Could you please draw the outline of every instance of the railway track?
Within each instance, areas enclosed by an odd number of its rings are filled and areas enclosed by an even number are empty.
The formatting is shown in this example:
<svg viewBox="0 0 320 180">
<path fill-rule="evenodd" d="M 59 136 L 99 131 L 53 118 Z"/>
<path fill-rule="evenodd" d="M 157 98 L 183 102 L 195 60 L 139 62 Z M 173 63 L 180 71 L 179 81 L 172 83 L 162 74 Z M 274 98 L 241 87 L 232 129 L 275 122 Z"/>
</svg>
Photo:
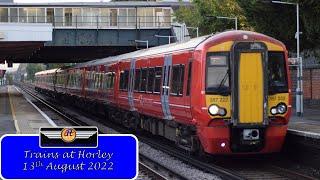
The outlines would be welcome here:
<svg viewBox="0 0 320 180">
<path fill-rule="evenodd" d="M 177 179 L 187 179 L 187 178 L 174 172 L 163 166 L 142 155 L 143 154 L 139 154 L 139 175 L 137 179 L 150 180 L 160 180 Z M 49 102 L 39 97 L 25 87 L 20 86 L 21 89 L 33 98 L 35 99 L 43 105 L 50 109 L 70 123 L 75 126 L 90 126 L 90 124 L 88 124 L 80 120 L 70 116 L 66 113 L 57 108 L 56 106 Z M 161 174 L 157 172 L 159 171 L 163 172 Z M 100 132 L 98 133 L 104 133 L 99 130 Z M 164 174 L 167 176 L 161 175 L 163 174 Z"/>
<path fill-rule="evenodd" d="M 284 180 L 289 180 L 293 179 L 298 180 L 316 180 L 316 178 L 311 177 L 294 171 L 279 167 L 274 165 L 266 164 L 265 161 L 263 162 L 249 165 L 242 163 L 240 164 L 239 162 L 232 165 L 222 165 L 222 166 L 231 170 L 238 174 L 245 179 L 252 180 L 267 180 L 271 179 Z"/>
<path fill-rule="evenodd" d="M 253 161 L 249 162 L 254 165 L 247 166 L 248 162 L 244 161 L 231 162 L 231 164 L 224 162 L 225 159 L 216 161 L 216 160 L 207 162 L 202 159 L 196 158 L 178 148 L 173 147 L 170 143 L 157 140 L 157 142 L 142 133 L 143 134 L 136 134 L 139 140 L 176 158 L 206 172 L 214 174 L 223 179 L 297 179 L 317 179 L 288 169 L 287 169 L 272 165 L 260 160 Z M 141 175 L 145 175 L 153 179 L 187 179 L 189 178 L 172 171 L 140 154 L 140 160 L 139 164 L 141 171 Z M 59 108 L 54 104 L 40 97 L 34 93 L 28 88 L 20 86 L 21 89 L 31 96 L 45 105 L 76 126 L 86 126 L 93 125 L 80 119 L 68 114 Z M 131 133 L 126 129 L 106 121 L 102 124 L 123 133 Z M 99 121 L 99 117 L 90 117 L 95 121 Z M 161 170 L 161 174 L 157 173 Z M 213 156 L 212 159 L 216 159 Z M 149 162 L 144 164 L 143 162 Z"/>
</svg>

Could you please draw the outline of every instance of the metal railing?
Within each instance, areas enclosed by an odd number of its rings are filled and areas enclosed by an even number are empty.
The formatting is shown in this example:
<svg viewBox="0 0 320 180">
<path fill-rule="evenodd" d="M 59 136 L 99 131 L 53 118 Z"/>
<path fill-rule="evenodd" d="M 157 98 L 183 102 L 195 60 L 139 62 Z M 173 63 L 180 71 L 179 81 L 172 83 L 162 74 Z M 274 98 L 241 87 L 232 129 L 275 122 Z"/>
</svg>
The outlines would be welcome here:
<svg viewBox="0 0 320 180">
<path fill-rule="evenodd" d="M 70 27 L 79 28 L 83 27 L 90 28 L 156 28 L 171 27 L 172 21 L 172 16 L 0 16 L 0 22 L 17 23 L 52 23 L 53 27 Z"/>
</svg>

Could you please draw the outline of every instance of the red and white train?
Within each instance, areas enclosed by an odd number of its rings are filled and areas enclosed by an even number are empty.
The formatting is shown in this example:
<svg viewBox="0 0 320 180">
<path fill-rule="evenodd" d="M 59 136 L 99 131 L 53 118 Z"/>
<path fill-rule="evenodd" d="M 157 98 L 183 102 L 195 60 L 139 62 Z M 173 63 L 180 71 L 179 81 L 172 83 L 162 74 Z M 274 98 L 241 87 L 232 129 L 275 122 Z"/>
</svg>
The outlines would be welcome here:
<svg viewBox="0 0 320 180">
<path fill-rule="evenodd" d="M 166 45 L 142 50 L 113 57 L 83 63 L 70 67 L 49 70 L 36 73 L 36 90 L 52 95 L 62 101 L 87 109 L 96 113 L 105 113 L 108 120 L 112 120 L 134 129 L 144 129 L 155 135 L 159 135 L 176 142 L 177 145 L 193 152 L 205 152 L 211 154 L 248 154 L 277 152 L 281 150 L 285 137 L 291 110 L 289 69 L 286 48 L 281 42 L 262 34 L 246 31 L 230 31 L 192 39 L 186 42 Z"/>
</svg>

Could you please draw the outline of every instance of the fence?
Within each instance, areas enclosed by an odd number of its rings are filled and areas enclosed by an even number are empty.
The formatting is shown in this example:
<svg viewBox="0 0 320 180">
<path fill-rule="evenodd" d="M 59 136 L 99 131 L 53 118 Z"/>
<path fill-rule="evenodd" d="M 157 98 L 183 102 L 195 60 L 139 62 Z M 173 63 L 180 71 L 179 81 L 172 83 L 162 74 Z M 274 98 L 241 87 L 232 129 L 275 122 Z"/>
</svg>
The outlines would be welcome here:
<svg viewBox="0 0 320 180">
<path fill-rule="evenodd" d="M 317 104 L 315 105 L 320 105 L 320 66 L 314 66 L 312 67 L 307 67 L 303 69 L 303 87 L 304 103 L 307 105 L 312 105 Z M 290 73 L 293 87 L 292 85 L 293 92 L 295 90 L 296 86 L 297 79 L 296 74 L 297 73 L 295 69 L 292 68 L 291 71 L 291 75 Z M 296 97 L 292 97 L 293 102 L 295 98 Z"/>
<path fill-rule="evenodd" d="M 52 23 L 54 27 L 68 27 L 79 28 L 83 27 L 96 28 L 153 28 L 158 28 L 171 27 L 172 21 L 171 22 L 172 16 L 72 16 L 68 16 L 0 16 L 0 22 L 27 23 Z"/>
</svg>

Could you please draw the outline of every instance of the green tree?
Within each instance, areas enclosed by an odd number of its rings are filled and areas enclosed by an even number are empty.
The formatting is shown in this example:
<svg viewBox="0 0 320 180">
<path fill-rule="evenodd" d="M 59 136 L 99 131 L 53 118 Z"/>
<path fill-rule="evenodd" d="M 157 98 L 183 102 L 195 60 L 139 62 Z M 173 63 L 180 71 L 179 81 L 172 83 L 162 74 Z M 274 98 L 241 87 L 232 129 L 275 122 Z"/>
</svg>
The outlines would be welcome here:
<svg viewBox="0 0 320 180">
<path fill-rule="evenodd" d="M 27 74 L 27 80 L 35 81 L 34 80 L 35 73 L 40 71 L 45 70 L 45 68 L 43 64 L 28 64 L 26 68 Z"/>
<path fill-rule="evenodd" d="M 275 4 L 270 1 L 252 0 L 253 1 L 241 0 L 237 0 L 238 4 L 242 8 L 245 15 L 248 21 L 248 23 L 255 31 L 274 37 L 283 42 L 292 49 L 295 47 L 295 41 L 294 37 L 296 30 L 296 24 L 295 7 L 291 5 Z"/>
<path fill-rule="evenodd" d="M 235 0 L 194 0 L 191 7 L 185 7 L 183 6 L 175 12 L 176 20 L 179 22 L 185 22 L 188 26 L 192 26 L 199 27 L 200 33 L 203 35 L 223 31 L 227 29 L 234 29 L 234 20 L 220 19 L 216 18 L 217 16 L 236 17 L 238 18 L 238 27 L 242 29 L 251 29 L 247 22 L 246 18 L 242 9 L 239 5 Z"/>
<path fill-rule="evenodd" d="M 202 35 L 230 29 L 234 26 L 232 21 L 217 19 L 209 19 L 205 16 L 219 16 L 238 17 L 239 21 L 239 29 L 251 30 L 265 34 L 275 38 L 285 43 L 285 44 L 291 51 L 295 51 L 296 45 L 295 33 L 296 31 L 296 6 L 272 3 L 271 0 L 194 0 L 192 3 L 192 7 L 181 7 L 175 14 L 178 22 L 184 22 L 189 26 L 198 26 Z M 289 2 L 299 2 L 300 8 L 300 31 L 304 33 L 300 36 L 301 44 L 301 50 L 308 49 L 316 49 L 320 47 L 320 23 L 319 19 L 320 13 L 320 0 L 286 0 Z"/>
</svg>

